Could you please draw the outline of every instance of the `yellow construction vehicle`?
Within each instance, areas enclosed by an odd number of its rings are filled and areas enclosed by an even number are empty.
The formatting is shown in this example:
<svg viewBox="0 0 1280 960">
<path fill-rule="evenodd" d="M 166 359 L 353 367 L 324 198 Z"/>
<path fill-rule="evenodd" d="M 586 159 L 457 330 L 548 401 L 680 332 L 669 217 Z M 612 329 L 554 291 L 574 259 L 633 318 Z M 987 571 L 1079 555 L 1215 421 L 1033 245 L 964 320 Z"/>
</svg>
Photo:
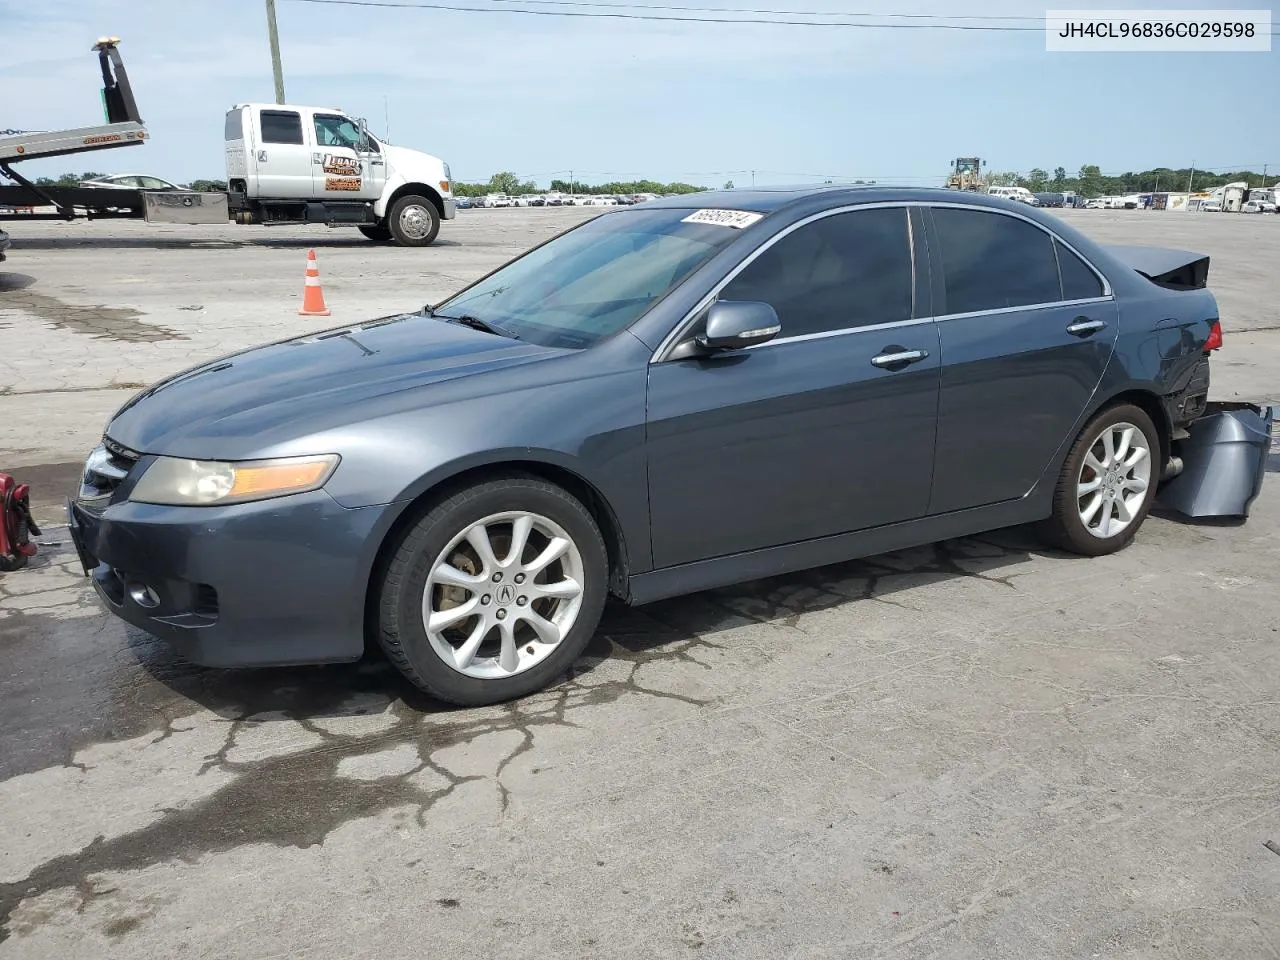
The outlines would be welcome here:
<svg viewBox="0 0 1280 960">
<path fill-rule="evenodd" d="M 980 180 L 982 163 L 981 158 L 958 158 L 953 161 L 952 171 L 946 183 L 948 189 L 976 191 L 982 189 Z"/>
</svg>

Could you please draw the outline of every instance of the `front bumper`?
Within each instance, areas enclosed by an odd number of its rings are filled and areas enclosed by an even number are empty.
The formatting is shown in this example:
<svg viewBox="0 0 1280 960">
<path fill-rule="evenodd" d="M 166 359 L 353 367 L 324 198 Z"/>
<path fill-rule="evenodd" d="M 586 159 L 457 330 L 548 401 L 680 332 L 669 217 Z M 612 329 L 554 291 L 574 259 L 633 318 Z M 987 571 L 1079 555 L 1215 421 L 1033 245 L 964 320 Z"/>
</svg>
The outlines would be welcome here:
<svg viewBox="0 0 1280 960">
<path fill-rule="evenodd" d="M 194 664 L 220 667 L 265 666 L 352 661 L 364 653 L 364 600 L 372 558 L 372 535 L 385 507 L 346 509 L 321 490 L 306 494 L 226 507 L 171 507 L 125 502 L 102 506 L 68 500 L 68 528 L 87 575 L 110 612 L 167 642 Z"/>
<path fill-rule="evenodd" d="M 447 220 L 456 218 L 457 202 L 452 198 L 447 198 L 442 201 L 443 213 L 443 219 Z"/>
</svg>

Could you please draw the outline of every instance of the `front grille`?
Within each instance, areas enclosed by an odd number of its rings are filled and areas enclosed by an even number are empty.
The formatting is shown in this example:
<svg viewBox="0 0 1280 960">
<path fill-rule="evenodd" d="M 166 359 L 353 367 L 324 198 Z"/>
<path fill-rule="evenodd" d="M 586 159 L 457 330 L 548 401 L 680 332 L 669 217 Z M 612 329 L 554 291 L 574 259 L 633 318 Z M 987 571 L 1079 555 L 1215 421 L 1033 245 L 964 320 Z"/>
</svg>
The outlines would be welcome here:
<svg viewBox="0 0 1280 960">
<path fill-rule="evenodd" d="M 84 500 L 95 500 L 109 497 L 120 485 L 140 458 L 140 454 L 104 436 L 101 445 L 93 450 L 86 462 L 82 477 L 79 499 Z"/>
</svg>

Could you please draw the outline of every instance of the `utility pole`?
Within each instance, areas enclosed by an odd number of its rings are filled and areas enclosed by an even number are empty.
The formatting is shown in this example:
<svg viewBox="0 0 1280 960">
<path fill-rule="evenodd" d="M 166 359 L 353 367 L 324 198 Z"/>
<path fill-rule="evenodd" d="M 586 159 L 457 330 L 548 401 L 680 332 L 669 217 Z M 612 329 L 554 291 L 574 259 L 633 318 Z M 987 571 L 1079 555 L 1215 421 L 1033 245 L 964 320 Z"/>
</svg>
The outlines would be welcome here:
<svg viewBox="0 0 1280 960">
<path fill-rule="evenodd" d="M 275 0 L 266 0 L 266 8 L 273 73 L 276 104 L 286 104 L 276 19 Z"/>
<path fill-rule="evenodd" d="M 1195 169 L 1193 160 L 1190 172 L 1188 182 L 1187 192 L 1190 194 L 1192 191 L 1192 186 L 1194 175 Z"/>
<path fill-rule="evenodd" d="M 752 184 L 753 190 L 755 187 L 755 171 L 753 170 L 751 172 Z"/>
</svg>

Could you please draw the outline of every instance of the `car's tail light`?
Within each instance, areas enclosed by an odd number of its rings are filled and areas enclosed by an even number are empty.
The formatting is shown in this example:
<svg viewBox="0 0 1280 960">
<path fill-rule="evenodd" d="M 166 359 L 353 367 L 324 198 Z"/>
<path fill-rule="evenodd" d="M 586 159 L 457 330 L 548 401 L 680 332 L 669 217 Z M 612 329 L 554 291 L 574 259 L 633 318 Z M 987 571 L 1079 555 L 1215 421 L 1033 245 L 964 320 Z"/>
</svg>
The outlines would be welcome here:
<svg viewBox="0 0 1280 960">
<path fill-rule="evenodd" d="M 1220 320 L 1214 319 L 1208 336 L 1203 348 L 1206 353 L 1223 347 L 1223 337 Z"/>
</svg>

